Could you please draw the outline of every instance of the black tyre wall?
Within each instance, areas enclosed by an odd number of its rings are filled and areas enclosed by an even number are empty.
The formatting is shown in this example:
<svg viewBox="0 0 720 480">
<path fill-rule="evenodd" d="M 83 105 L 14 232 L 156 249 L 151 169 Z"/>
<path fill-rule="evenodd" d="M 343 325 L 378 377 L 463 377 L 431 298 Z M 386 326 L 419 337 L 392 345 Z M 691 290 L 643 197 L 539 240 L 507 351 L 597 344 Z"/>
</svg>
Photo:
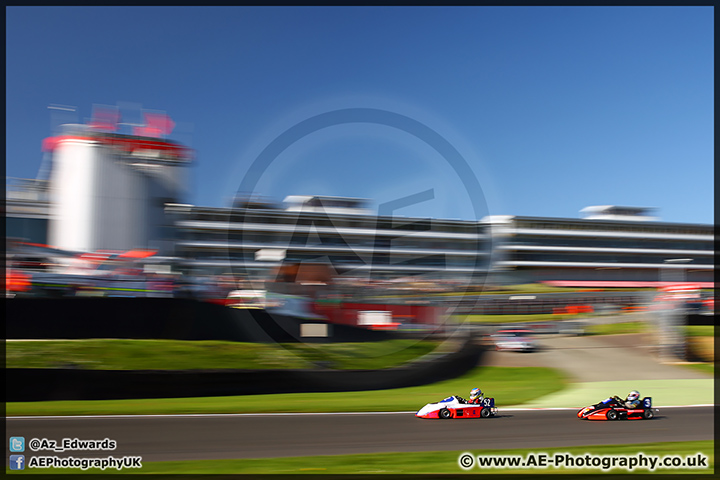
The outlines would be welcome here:
<svg viewBox="0 0 720 480">
<path fill-rule="evenodd" d="M 470 339 L 459 351 L 428 361 L 419 361 L 408 366 L 378 370 L 259 370 L 169 371 L 113 371 L 70 369 L 28 369 L 14 368 L 6 369 L 6 389 L 6 401 L 76 400 L 192 397 L 288 393 L 357 391 L 389 389 L 429 384 L 462 375 L 479 364 L 484 348 L 477 345 Z"/>
</svg>

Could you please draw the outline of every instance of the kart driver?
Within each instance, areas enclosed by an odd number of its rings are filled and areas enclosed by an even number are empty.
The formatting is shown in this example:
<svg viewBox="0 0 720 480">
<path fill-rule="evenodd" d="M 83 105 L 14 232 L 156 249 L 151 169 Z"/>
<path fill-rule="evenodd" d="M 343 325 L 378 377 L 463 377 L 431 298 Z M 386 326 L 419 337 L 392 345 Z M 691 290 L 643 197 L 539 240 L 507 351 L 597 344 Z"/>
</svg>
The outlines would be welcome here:
<svg viewBox="0 0 720 480">
<path fill-rule="evenodd" d="M 640 392 L 634 390 L 629 393 L 623 402 L 621 398 L 616 397 L 619 403 L 623 404 L 626 408 L 630 409 L 634 409 L 638 408 L 641 402 L 640 399 Z"/>
<path fill-rule="evenodd" d="M 483 399 L 484 398 L 483 393 L 479 388 L 474 388 L 470 391 L 470 395 L 468 403 L 473 404 L 481 404 Z"/>
</svg>

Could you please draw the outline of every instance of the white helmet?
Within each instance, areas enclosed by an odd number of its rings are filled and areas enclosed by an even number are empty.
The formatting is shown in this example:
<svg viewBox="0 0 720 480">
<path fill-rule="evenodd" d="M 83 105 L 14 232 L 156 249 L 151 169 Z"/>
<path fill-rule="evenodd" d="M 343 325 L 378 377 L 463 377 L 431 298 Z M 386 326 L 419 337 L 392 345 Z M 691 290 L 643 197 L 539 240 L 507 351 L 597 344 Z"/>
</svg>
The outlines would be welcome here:
<svg viewBox="0 0 720 480">
<path fill-rule="evenodd" d="M 640 396 L 640 393 L 637 391 L 631 391 L 627 396 L 627 401 L 633 401 L 637 400 Z"/>
<path fill-rule="evenodd" d="M 482 391 L 478 388 L 473 388 L 470 393 L 470 399 L 473 400 L 477 399 L 478 398 L 482 395 Z"/>
</svg>

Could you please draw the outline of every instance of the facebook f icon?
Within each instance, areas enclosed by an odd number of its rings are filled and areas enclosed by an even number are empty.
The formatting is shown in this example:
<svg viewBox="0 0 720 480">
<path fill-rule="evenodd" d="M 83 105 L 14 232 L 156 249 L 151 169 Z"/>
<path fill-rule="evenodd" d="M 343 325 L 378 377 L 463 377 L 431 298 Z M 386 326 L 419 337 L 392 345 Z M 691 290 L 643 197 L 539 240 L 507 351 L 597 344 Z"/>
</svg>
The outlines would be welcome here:
<svg viewBox="0 0 720 480">
<path fill-rule="evenodd" d="M 10 470 L 24 470 L 25 466 L 25 456 L 23 455 L 10 455 L 10 466 L 9 464 Z"/>
</svg>

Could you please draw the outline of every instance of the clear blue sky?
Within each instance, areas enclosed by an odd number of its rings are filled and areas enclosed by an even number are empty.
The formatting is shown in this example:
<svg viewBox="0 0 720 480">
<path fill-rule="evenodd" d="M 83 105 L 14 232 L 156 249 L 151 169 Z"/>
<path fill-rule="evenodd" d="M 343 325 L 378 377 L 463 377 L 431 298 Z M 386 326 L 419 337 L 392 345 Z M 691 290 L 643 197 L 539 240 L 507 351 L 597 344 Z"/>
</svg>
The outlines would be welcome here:
<svg viewBox="0 0 720 480">
<path fill-rule="evenodd" d="M 6 176 L 35 178 L 42 162 L 41 141 L 52 133 L 53 122 L 88 120 L 94 104 L 121 105 L 128 121 L 142 109 L 167 112 L 177 124 L 170 137 L 196 150 L 189 201 L 202 206 L 226 206 L 262 150 L 294 125 L 317 115 L 343 109 L 372 108 L 402 115 L 415 125 L 424 125 L 454 148 L 469 166 L 481 189 L 489 210 L 475 213 L 465 182 L 426 135 L 417 135 L 375 120 L 329 125 L 290 141 L 261 175 L 255 192 L 279 200 L 292 193 L 365 197 L 377 204 L 432 190 L 432 198 L 396 211 L 402 215 L 469 218 L 490 214 L 578 218 L 581 207 L 608 204 L 654 207 L 663 221 L 714 223 L 714 32 L 712 7 L 217 7 L 11 7 L 6 9 Z M 73 113 L 47 109 L 52 104 L 78 107 Z"/>
</svg>

